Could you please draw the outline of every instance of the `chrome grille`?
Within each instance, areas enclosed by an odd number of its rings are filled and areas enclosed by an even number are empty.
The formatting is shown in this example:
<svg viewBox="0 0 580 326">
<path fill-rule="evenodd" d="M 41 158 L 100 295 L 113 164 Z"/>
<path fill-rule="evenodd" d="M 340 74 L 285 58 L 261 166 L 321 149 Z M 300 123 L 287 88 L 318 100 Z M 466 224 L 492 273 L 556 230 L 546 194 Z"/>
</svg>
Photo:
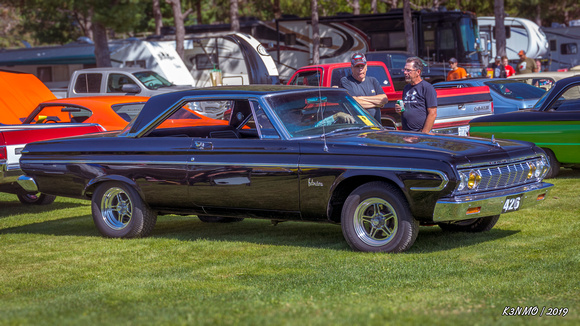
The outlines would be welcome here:
<svg viewBox="0 0 580 326">
<path fill-rule="evenodd" d="M 468 168 L 463 168 L 458 171 L 461 173 L 468 173 L 474 170 L 479 171 L 482 179 L 476 189 L 463 189 L 460 193 L 470 193 L 507 188 L 539 181 L 535 178 L 528 178 L 528 175 L 531 169 L 529 163 L 534 163 L 536 167 L 542 159 L 537 157 L 516 162 L 512 162 L 490 166 L 480 166 Z"/>
</svg>

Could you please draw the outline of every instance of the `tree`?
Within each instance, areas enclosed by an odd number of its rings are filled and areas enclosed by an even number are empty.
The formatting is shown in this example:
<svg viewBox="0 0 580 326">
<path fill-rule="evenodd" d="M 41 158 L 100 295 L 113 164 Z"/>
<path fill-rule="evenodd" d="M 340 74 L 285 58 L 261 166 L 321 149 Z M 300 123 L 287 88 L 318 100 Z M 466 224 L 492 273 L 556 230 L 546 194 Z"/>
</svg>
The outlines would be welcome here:
<svg viewBox="0 0 580 326">
<path fill-rule="evenodd" d="M 410 4 L 410 0 L 404 0 L 403 3 L 404 26 L 406 42 L 407 42 L 407 51 L 411 53 L 415 54 L 415 50 L 413 38 L 412 21 Z"/>
<path fill-rule="evenodd" d="M 505 22 L 504 0 L 495 0 L 494 4 L 495 24 L 495 34 L 497 55 L 502 56 L 506 55 L 506 34 L 504 20 Z"/>
<path fill-rule="evenodd" d="M 240 24 L 238 16 L 238 0 L 230 0 L 230 16 L 231 30 L 234 32 L 239 32 L 240 30 Z"/>
<path fill-rule="evenodd" d="M 185 57 L 184 41 L 185 39 L 185 30 L 184 21 L 187 17 L 192 11 L 190 7 L 186 12 L 182 13 L 181 2 L 180 0 L 166 0 L 167 3 L 171 5 L 173 13 L 174 19 L 175 29 L 175 33 L 176 51 L 183 60 Z"/>
<path fill-rule="evenodd" d="M 153 13 L 155 24 L 155 33 L 156 35 L 160 35 L 162 26 L 163 26 L 161 9 L 159 0 L 153 0 Z"/>
<path fill-rule="evenodd" d="M 320 58 L 320 54 L 319 50 L 320 46 L 319 21 L 318 12 L 318 0 L 311 0 L 311 8 L 312 30 L 313 52 L 312 64 L 316 65 L 319 64 Z"/>
</svg>

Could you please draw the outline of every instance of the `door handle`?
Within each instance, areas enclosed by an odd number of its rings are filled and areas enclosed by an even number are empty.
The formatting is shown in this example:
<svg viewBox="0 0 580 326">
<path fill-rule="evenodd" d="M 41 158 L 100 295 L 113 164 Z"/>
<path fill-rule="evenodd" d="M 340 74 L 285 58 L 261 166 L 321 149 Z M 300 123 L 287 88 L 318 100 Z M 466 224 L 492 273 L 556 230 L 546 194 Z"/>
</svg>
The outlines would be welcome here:
<svg viewBox="0 0 580 326">
<path fill-rule="evenodd" d="M 199 141 L 195 141 L 195 143 L 194 144 L 196 149 L 213 149 L 213 143 L 209 142 Z"/>
</svg>

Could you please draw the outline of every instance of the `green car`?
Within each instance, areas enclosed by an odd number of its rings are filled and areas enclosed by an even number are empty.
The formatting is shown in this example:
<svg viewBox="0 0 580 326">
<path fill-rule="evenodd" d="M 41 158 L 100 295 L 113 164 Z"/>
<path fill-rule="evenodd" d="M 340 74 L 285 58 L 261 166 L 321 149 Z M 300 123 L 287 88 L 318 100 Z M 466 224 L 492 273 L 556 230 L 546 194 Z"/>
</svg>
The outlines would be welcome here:
<svg viewBox="0 0 580 326">
<path fill-rule="evenodd" d="M 529 141 L 544 149 L 549 158 L 552 169 L 548 177 L 555 177 L 558 173 L 561 166 L 575 168 L 580 168 L 580 76 L 576 76 L 559 80 L 535 105 L 532 109 L 523 110 L 508 113 L 477 118 L 470 121 L 470 136 L 500 139 L 509 139 Z"/>
</svg>

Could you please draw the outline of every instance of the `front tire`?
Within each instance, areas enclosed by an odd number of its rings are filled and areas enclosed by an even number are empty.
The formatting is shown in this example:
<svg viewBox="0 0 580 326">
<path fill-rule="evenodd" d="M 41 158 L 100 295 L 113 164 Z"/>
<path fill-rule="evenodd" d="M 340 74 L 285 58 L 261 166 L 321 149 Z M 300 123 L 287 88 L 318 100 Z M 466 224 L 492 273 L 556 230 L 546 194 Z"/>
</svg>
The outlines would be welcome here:
<svg viewBox="0 0 580 326">
<path fill-rule="evenodd" d="M 42 194 L 33 194 L 35 195 L 27 194 L 17 194 L 17 196 L 20 202 L 25 205 L 48 205 L 54 202 L 56 198 L 56 196 L 44 194 L 40 193 Z"/>
<path fill-rule="evenodd" d="M 559 174 L 560 166 L 561 168 L 561 163 L 556 159 L 555 155 L 551 149 L 543 148 L 546 154 L 549 161 L 550 166 L 550 170 L 547 175 L 546 178 L 554 178 Z"/>
<path fill-rule="evenodd" d="M 438 223 L 439 227 L 445 231 L 456 232 L 468 232 L 475 233 L 488 231 L 492 229 L 495 225 L 499 219 L 500 215 L 494 215 L 496 216 L 491 216 L 461 221 L 449 223 Z"/>
<path fill-rule="evenodd" d="M 406 201 L 398 188 L 383 182 L 371 182 L 360 186 L 351 193 L 346 200 L 342 210 L 341 225 L 344 237 L 353 250 L 368 252 L 385 252 L 394 253 L 408 250 L 413 245 L 418 233 L 419 223 L 411 214 Z"/>
<path fill-rule="evenodd" d="M 149 236 L 154 227 L 156 222 L 157 216 L 142 199 L 137 191 L 129 185 L 119 182 L 106 182 L 97 187 L 92 198 L 92 214 L 95 225 L 101 234 L 106 237 L 117 238 L 132 238 Z"/>
</svg>

